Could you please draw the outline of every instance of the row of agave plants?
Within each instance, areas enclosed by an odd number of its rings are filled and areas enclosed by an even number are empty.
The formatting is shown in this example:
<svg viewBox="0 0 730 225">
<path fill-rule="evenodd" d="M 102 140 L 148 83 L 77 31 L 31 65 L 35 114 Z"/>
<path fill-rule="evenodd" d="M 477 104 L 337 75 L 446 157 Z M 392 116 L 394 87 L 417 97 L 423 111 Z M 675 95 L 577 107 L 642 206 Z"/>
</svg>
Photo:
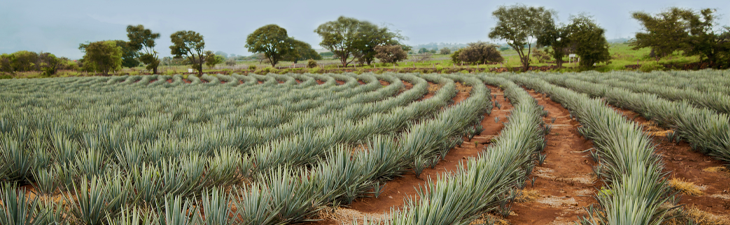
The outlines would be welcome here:
<svg viewBox="0 0 730 225">
<path fill-rule="evenodd" d="M 380 219 L 365 219 L 364 224 L 469 224 L 484 212 L 498 210 L 509 211 L 508 205 L 516 196 L 514 188 L 524 188 L 526 175 L 530 173 L 535 165 L 536 154 L 544 149 L 546 145 L 544 136 L 548 131 L 543 122 L 544 109 L 538 106 L 537 101 L 530 96 L 520 87 L 508 80 L 493 76 L 479 75 L 478 78 L 485 83 L 503 88 L 506 96 L 515 107 L 511 112 L 508 122 L 501 132 L 498 138 L 477 157 L 468 159 L 467 163 L 462 165 L 453 173 L 444 173 L 436 182 L 429 180 L 427 184 L 419 189 L 417 196 L 407 200 L 402 211 L 392 211 L 389 219 L 384 221 Z"/>
<path fill-rule="evenodd" d="M 610 73 L 582 73 L 580 77 L 573 74 L 566 74 L 571 78 L 616 87 L 624 88 L 635 92 L 655 94 L 659 97 L 674 101 L 686 101 L 696 107 L 710 109 L 722 114 L 730 114 L 730 94 L 704 89 L 699 90 L 688 88 L 683 89 L 665 84 L 664 79 L 665 74 L 658 72 L 645 74 L 641 77 L 636 76 L 637 73 L 629 72 L 612 72 Z M 657 82 L 657 78 L 662 80 Z"/>
<path fill-rule="evenodd" d="M 246 129 L 238 128 L 231 131 L 212 128 L 217 124 L 206 124 L 196 127 L 184 122 L 180 123 L 163 118 L 132 118 L 131 126 L 119 121 L 103 120 L 99 121 L 75 119 L 71 122 L 60 119 L 48 119 L 44 117 L 54 112 L 44 112 L 38 109 L 27 110 L 38 114 L 14 111 L 15 107 L 9 107 L 2 111 L 8 116 L 0 120 L 0 132 L 3 139 L 0 170 L 4 181 L 37 181 L 34 174 L 69 175 L 81 172 L 77 175 L 91 175 L 101 173 L 109 166 L 109 161 L 117 161 L 118 165 L 132 167 L 146 163 L 160 162 L 164 158 L 177 157 L 192 153 L 205 156 L 211 156 L 219 149 L 232 147 L 240 152 L 244 150 L 239 143 L 249 140 L 241 137 L 255 136 L 250 134 L 262 131 L 259 129 Z M 401 84 L 382 92 L 378 96 L 386 97 L 397 91 Z M 95 113 L 94 109 L 103 107 L 90 107 L 85 110 L 77 110 L 78 114 L 87 115 Z M 191 137 L 187 135 L 168 135 L 185 132 L 196 135 Z M 374 77 L 372 82 L 376 87 L 380 85 Z M 57 176 L 57 181 L 63 181 L 60 178 L 73 176 Z M 13 105 L 14 101 L 8 101 L 6 105 Z M 93 124 L 110 122 L 110 125 Z M 302 122 L 299 127 L 310 125 Z M 162 138 L 152 139 L 156 135 L 162 136 Z M 55 181 L 44 184 L 55 185 Z M 54 107 L 47 107 L 50 111 Z M 63 112 L 62 108 L 56 112 Z"/>
<path fill-rule="evenodd" d="M 190 204 L 189 202 L 181 203 L 183 198 L 205 196 L 209 189 L 224 184 L 231 183 L 239 177 L 229 175 L 241 170 L 239 161 L 242 157 L 238 152 L 227 148 L 222 148 L 213 152 L 214 157 L 207 158 L 196 155 L 185 156 L 178 160 L 174 159 L 164 160 L 148 164 L 144 163 L 128 173 L 127 175 L 112 169 L 105 173 L 86 174 L 86 179 L 76 180 L 70 179 L 72 185 L 68 186 L 68 192 L 63 194 L 67 202 L 72 202 L 71 212 L 62 216 L 58 212 L 57 204 L 50 202 L 48 207 L 42 208 L 49 211 L 44 211 L 37 207 L 30 207 L 37 212 L 29 215 L 37 215 L 35 221 L 44 221 L 45 215 L 52 216 L 46 220 L 56 221 L 66 218 L 75 218 L 73 221 L 90 224 L 97 223 L 114 217 L 126 207 L 130 207 L 129 202 L 132 201 L 140 204 L 132 204 L 132 211 L 138 210 L 133 206 L 163 209 L 178 209 L 183 206 L 168 206 L 168 204 Z M 440 95 L 426 101 L 418 102 L 421 108 L 439 108 L 444 106 L 456 92 L 452 81 L 451 85 L 445 85 Z M 89 151 L 75 161 L 88 161 L 101 162 L 99 154 Z M 267 177 L 276 175 L 278 173 L 258 173 L 259 181 L 265 181 Z M 3 190 L 7 193 L 13 193 L 15 189 L 8 186 Z M 13 202 L 7 194 L 4 202 Z M 416 85 L 420 88 L 425 86 L 425 81 Z M 339 149 L 350 149 L 345 145 L 339 145 Z M 449 80 L 441 78 L 431 77 L 435 80 Z M 87 167 L 88 171 L 93 171 L 94 167 Z M 256 190 L 256 182 L 251 190 Z M 409 112 L 408 108 L 400 111 Z M 288 166 L 282 164 L 279 168 Z M 206 208 L 205 212 L 212 211 Z M 162 215 L 159 211 L 156 215 Z M 33 205 L 37 203 L 27 203 Z"/>
<path fill-rule="evenodd" d="M 678 141 L 683 139 L 690 143 L 692 148 L 726 162 L 730 162 L 730 118 L 728 114 L 719 113 L 711 109 L 697 107 L 689 101 L 673 101 L 661 98 L 655 94 L 637 92 L 624 88 L 615 87 L 572 79 L 568 79 L 551 76 L 545 78 L 555 83 L 597 97 L 605 98 L 607 102 L 615 106 L 635 111 L 647 119 L 655 121 L 661 126 L 671 127 L 673 131 L 674 140 Z"/>
<path fill-rule="evenodd" d="M 580 224 L 661 224 L 671 207 L 666 207 L 662 204 L 672 201 L 674 192 L 666 183 L 663 165 L 659 157 L 654 153 L 655 149 L 652 138 L 644 133 L 641 126 L 629 120 L 599 99 L 593 99 L 566 88 L 555 86 L 541 79 L 544 74 L 527 74 L 511 78 L 518 83 L 542 93 L 548 94 L 550 98 L 566 107 L 582 126 L 578 130 L 581 135 L 593 141 L 598 158 L 599 165 L 594 169 L 599 178 L 603 178 L 606 184 L 597 194 L 598 207 L 589 207 L 589 214 L 581 219 Z"/>
</svg>

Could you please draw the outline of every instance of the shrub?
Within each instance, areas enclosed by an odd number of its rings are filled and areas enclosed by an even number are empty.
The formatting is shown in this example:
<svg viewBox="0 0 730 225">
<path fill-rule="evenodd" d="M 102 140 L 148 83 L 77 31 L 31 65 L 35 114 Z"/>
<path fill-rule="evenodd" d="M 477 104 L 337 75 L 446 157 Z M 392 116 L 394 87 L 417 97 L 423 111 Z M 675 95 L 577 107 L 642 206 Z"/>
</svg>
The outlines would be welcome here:
<svg viewBox="0 0 730 225">
<path fill-rule="evenodd" d="M 444 47 L 445 48 L 440 49 L 440 54 L 444 54 L 444 55 L 452 53 L 450 52 L 452 51 L 448 48 Z"/>
<path fill-rule="evenodd" d="M 650 72 L 656 70 L 664 70 L 664 66 L 660 64 L 654 63 L 646 63 L 648 64 L 643 64 L 639 69 L 640 71 L 645 72 Z"/>
<path fill-rule="evenodd" d="M 309 71 L 309 73 L 317 73 L 321 70 L 320 69 L 319 67 L 313 67 L 315 68 L 310 68 Z"/>
<path fill-rule="evenodd" d="M 387 46 L 376 46 L 375 49 L 376 53 L 375 57 L 379 59 L 381 62 L 386 63 L 394 63 L 396 66 L 398 62 L 408 58 L 407 54 L 400 45 L 389 45 Z"/>
<path fill-rule="evenodd" d="M 490 44 L 483 42 L 478 42 L 474 43 L 469 43 L 467 48 L 461 49 L 458 55 L 459 62 L 484 64 L 490 62 L 503 62 L 504 60 L 498 50 L 496 45 Z"/>
<path fill-rule="evenodd" d="M 251 70 L 255 71 L 257 68 L 257 66 L 255 65 L 250 65 L 249 64 L 248 69 Z"/>
<path fill-rule="evenodd" d="M 317 62 L 315 60 L 311 59 L 309 59 L 307 63 L 307 68 L 314 68 L 318 66 Z"/>
<path fill-rule="evenodd" d="M 460 64 L 461 62 L 460 58 L 459 57 L 459 56 L 463 49 L 459 49 L 455 51 L 454 52 L 451 56 L 452 60 L 452 62 L 455 64 Z"/>
</svg>

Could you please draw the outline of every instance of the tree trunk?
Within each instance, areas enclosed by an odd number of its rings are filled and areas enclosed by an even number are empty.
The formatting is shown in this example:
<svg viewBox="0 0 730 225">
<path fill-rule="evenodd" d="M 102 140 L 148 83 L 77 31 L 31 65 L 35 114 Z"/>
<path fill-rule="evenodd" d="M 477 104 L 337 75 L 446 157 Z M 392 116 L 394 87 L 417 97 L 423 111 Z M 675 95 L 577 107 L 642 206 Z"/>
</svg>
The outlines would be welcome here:
<svg viewBox="0 0 730 225">
<path fill-rule="evenodd" d="M 158 73 L 157 68 L 158 67 L 154 67 L 153 70 L 153 74 L 157 74 Z"/>
</svg>

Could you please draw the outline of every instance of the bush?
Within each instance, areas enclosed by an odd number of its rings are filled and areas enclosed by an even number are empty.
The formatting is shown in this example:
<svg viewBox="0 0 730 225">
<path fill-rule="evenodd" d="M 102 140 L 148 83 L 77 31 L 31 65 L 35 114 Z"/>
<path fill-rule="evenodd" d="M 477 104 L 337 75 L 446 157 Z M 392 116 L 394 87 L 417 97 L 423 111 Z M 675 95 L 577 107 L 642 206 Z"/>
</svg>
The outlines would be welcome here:
<svg viewBox="0 0 730 225">
<path fill-rule="evenodd" d="M 444 55 L 452 53 L 450 52 L 452 51 L 448 48 L 445 47 L 440 50 L 440 54 L 444 54 Z"/>
<path fill-rule="evenodd" d="M 387 46 L 377 46 L 374 48 L 377 53 L 375 56 L 377 58 L 382 62 L 385 63 L 393 63 L 397 65 L 397 62 L 404 60 L 408 58 L 407 54 L 400 45 L 389 45 Z"/>
<path fill-rule="evenodd" d="M 254 72 L 257 68 L 257 66 L 255 65 L 249 65 L 248 68 L 250 70 L 254 70 Z"/>
<path fill-rule="evenodd" d="M 0 79 L 12 79 L 12 76 L 10 75 L 0 75 Z"/>
<path fill-rule="evenodd" d="M 645 72 L 650 72 L 656 70 L 663 70 L 666 68 L 662 65 L 657 63 L 646 63 L 648 64 L 643 64 L 639 69 L 640 71 Z"/>
<path fill-rule="evenodd" d="M 314 68 L 318 66 L 317 62 L 315 60 L 311 59 L 309 59 L 307 63 L 307 68 Z"/>
<path fill-rule="evenodd" d="M 460 64 L 461 62 L 460 58 L 459 57 L 459 56 L 463 49 L 459 49 L 455 51 L 454 52 L 451 56 L 452 60 L 452 62 L 455 64 Z"/>
<path fill-rule="evenodd" d="M 484 64 L 490 62 L 503 62 L 504 60 L 498 50 L 496 45 L 490 44 L 483 42 L 478 42 L 474 43 L 469 43 L 467 48 L 461 49 L 458 55 L 458 60 L 461 62 L 476 64 Z M 452 60 L 454 57 L 452 55 Z"/>
<path fill-rule="evenodd" d="M 435 65 L 436 71 L 441 72 L 444 68 L 444 67 L 440 65 L 436 65 L 436 67 Z"/>
<path fill-rule="evenodd" d="M 317 73 L 321 70 L 320 69 L 319 67 L 313 67 L 315 68 L 310 68 L 309 71 L 309 73 Z"/>
</svg>

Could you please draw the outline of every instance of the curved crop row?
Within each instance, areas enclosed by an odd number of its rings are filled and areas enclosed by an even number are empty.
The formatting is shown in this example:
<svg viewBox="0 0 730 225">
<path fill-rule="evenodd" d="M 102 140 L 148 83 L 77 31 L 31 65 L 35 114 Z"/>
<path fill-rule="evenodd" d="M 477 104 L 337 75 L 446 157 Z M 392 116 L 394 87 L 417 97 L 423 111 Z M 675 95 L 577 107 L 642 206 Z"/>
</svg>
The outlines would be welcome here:
<svg viewBox="0 0 730 225">
<path fill-rule="evenodd" d="M 589 94 L 593 96 L 605 98 L 610 104 L 635 111 L 647 119 L 656 121 L 659 125 L 672 127 L 680 138 L 686 139 L 695 149 L 726 162 L 730 162 L 730 117 L 726 114 L 718 114 L 712 110 L 697 108 L 686 102 L 674 102 L 660 98 L 656 94 L 636 93 L 623 88 L 618 88 L 576 80 L 564 80 L 563 85 L 580 92 Z M 553 82 L 560 83 L 556 78 Z"/>
<path fill-rule="evenodd" d="M 606 103 L 598 99 L 593 99 L 570 90 L 550 84 L 540 79 L 538 75 L 526 76 L 512 77 L 515 81 L 536 91 L 548 94 L 550 98 L 569 109 L 581 124 L 579 132 L 588 139 L 592 140 L 597 151 L 600 155 L 599 166 L 597 170 L 599 176 L 605 179 L 607 186 L 599 192 L 596 198 L 601 206 L 597 209 L 589 208 L 589 215 L 581 220 L 581 224 L 661 224 L 670 208 L 661 206 L 670 200 L 672 191 L 666 184 L 665 175 L 660 157 L 654 154 L 655 148 L 651 137 L 643 133 L 641 126 L 629 120 L 606 105 Z"/>
</svg>

